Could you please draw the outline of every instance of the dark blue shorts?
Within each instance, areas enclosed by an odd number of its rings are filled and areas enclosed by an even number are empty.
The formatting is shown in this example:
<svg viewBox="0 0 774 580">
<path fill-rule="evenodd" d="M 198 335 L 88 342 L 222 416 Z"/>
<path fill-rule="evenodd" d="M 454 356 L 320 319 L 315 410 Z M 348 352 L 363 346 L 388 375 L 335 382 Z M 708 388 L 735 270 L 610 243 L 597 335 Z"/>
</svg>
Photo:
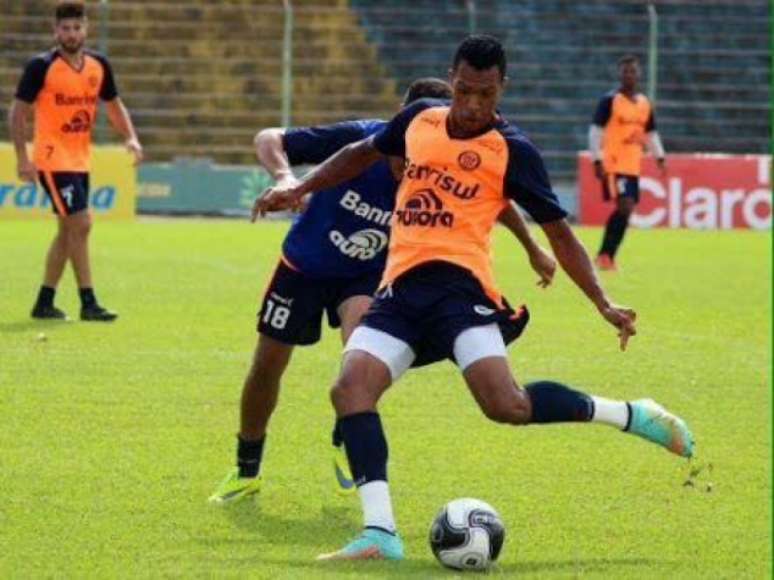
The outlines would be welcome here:
<svg viewBox="0 0 774 580">
<path fill-rule="evenodd" d="M 453 349 L 455 340 L 462 330 L 497 322 L 506 346 L 521 335 L 529 320 L 529 313 L 524 305 L 514 311 L 504 300 L 504 307 L 499 307 L 487 296 L 478 280 L 466 269 L 446 262 L 434 261 L 415 268 L 399 277 L 392 285 L 382 288 L 377 292 L 375 300 L 361 322 L 365 326 L 382 331 L 408 344 L 417 355 L 411 367 L 422 366 L 446 359 L 454 360 Z"/>
<path fill-rule="evenodd" d="M 627 197 L 633 199 L 635 204 L 639 202 L 640 195 L 639 186 L 639 176 L 619 174 L 608 174 L 603 181 L 603 199 L 606 201 L 615 200 L 621 197 Z"/>
<path fill-rule="evenodd" d="M 49 172 L 39 171 L 39 180 L 50 200 L 52 205 L 52 210 L 56 215 L 64 216 L 73 214 L 88 208 L 89 198 L 89 174 L 80 172 Z"/>
<path fill-rule="evenodd" d="M 381 277 L 381 270 L 353 278 L 331 278 L 325 279 L 313 278 L 291 268 L 280 260 L 265 295 L 258 316 L 258 332 L 284 343 L 295 345 L 309 345 L 318 342 L 320 338 L 323 313 L 326 311 L 330 327 L 337 328 L 341 323 L 337 311 L 339 305 L 347 299 L 354 296 L 372 296 L 378 287 Z"/>
</svg>

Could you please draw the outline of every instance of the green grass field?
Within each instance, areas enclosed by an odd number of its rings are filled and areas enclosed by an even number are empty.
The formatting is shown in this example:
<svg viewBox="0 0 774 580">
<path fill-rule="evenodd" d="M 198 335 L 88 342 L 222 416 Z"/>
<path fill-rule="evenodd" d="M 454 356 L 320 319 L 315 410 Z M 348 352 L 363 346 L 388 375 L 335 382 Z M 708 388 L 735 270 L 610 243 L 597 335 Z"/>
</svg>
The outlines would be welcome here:
<svg viewBox="0 0 774 580">
<path fill-rule="evenodd" d="M 454 577 L 436 563 L 426 542 L 429 525 L 438 508 L 453 497 L 474 496 L 493 503 L 506 522 L 507 540 L 494 576 L 549 578 L 771 578 L 771 235 L 741 232 L 632 231 L 621 252 L 622 273 L 603 277 L 612 297 L 639 310 L 639 333 L 626 353 L 618 352 L 616 336 L 562 273 L 549 291 L 538 290 L 520 252 L 503 231 L 497 233 L 497 267 L 501 287 L 512 302 L 527 301 L 534 319 L 509 355 L 520 381 L 553 377 L 593 393 L 618 398 L 652 396 L 686 418 L 698 439 L 699 463 L 713 465 L 694 488 L 682 486 L 690 465 L 660 449 L 606 427 L 586 425 L 515 428 L 491 424 L 479 412 L 452 364 L 445 363 L 410 373 L 384 399 L 382 412 L 390 443 L 390 474 L 398 524 L 406 542 L 407 562 L 318 565 L 314 555 L 340 547 L 361 525 L 358 500 L 334 494 L 328 444 L 332 413 L 326 393 L 338 369 L 340 345 L 337 334 L 329 331 L 317 347 L 298 350 L 287 374 L 280 404 L 271 426 L 264 463 L 265 486 L 257 501 L 222 509 L 205 501 L 233 462 L 239 393 L 255 342 L 254 319 L 258 301 L 274 265 L 286 223 L 251 225 L 238 221 L 148 220 L 132 224 L 97 224 L 92 242 L 98 297 L 122 316 L 115 325 L 35 323 L 27 317 L 40 279 L 43 257 L 53 231 L 53 223 L 3 223 L 0 283 L 0 577 L 198 577 L 309 578 Z M 58 294 L 58 305 L 77 318 L 78 304 L 70 270 Z M 584 242 L 595 248 L 600 231 L 580 229 Z"/>
</svg>

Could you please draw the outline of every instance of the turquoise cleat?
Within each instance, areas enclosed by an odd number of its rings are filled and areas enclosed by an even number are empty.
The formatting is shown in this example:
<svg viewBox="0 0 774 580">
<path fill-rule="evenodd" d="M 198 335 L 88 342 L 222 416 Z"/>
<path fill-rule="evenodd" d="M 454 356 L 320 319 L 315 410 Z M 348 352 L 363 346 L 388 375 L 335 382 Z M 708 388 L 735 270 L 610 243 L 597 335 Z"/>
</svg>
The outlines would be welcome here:
<svg viewBox="0 0 774 580">
<path fill-rule="evenodd" d="M 366 528 L 358 537 L 342 549 L 336 552 L 321 555 L 317 557 L 317 561 L 348 560 L 402 560 L 404 556 L 402 541 L 399 536 L 380 529 Z"/>
<path fill-rule="evenodd" d="M 628 432 L 639 436 L 647 440 L 660 445 L 678 455 L 689 458 L 694 455 L 694 439 L 684 420 L 669 412 L 663 407 L 649 398 L 630 402 L 631 418 Z"/>
<path fill-rule="evenodd" d="M 334 446 L 333 458 L 334 472 L 337 483 L 337 492 L 343 495 L 352 495 L 357 489 L 350 471 L 348 460 L 343 445 L 341 446 Z"/>
</svg>

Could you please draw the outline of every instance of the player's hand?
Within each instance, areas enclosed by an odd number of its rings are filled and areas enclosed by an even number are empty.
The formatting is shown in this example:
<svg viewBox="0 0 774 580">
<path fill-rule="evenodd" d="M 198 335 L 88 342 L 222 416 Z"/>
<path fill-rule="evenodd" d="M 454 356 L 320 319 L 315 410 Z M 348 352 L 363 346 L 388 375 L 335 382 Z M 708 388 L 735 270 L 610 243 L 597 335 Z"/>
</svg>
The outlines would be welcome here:
<svg viewBox="0 0 774 580">
<path fill-rule="evenodd" d="M 531 266 L 541 279 L 536 284 L 544 289 L 551 284 L 556 271 L 557 265 L 556 260 L 541 247 L 536 245 L 536 249 L 530 253 L 530 262 Z"/>
<path fill-rule="evenodd" d="M 251 222 L 255 222 L 259 214 L 262 218 L 266 213 L 287 210 L 291 210 L 297 207 L 302 203 L 301 199 L 304 194 L 300 187 L 300 182 L 291 176 L 289 176 L 280 180 L 272 187 L 266 189 L 261 196 L 256 199 L 253 206 L 251 214 Z"/>
<path fill-rule="evenodd" d="M 28 182 L 36 182 L 37 178 L 37 169 L 34 163 L 31 160 L 27 159 L 26 160 L 22 160 L 17 163 L 17 174 L 19 178 L 23 181 Z"/>
<path fill-rule="evenodd" d="M 127 149 L 134 157 L 134 165 L 137 166 L 143 161 L 144 157 L 143 149 L 138 139 L 134 138 L 130 138 L 124 143 Z"/>
<path fill-rule="evenodd" d="M 630 337 L 636 335 L 635 321 L 637 316 L 635 311 L 628 307 L 610 304 L 599 309 L 601 315 L 612 325 L 618 329 L 618 334 L 620 341 L 620 347 L 622 351 L 626 350 L 627 344 Z"/>
<path fill-rule="evenodd" d="M 598 180 L 605 181 L 605 173 L 603 165 L 601 161 L 595 161 L 593 165 L 594 165 L 594 173 Z"/>
<path fill-rule="evenodd" d="M 306 194 L 299 199 L 297 203 L 291 210 L 295 213 L 303 213 L 307 208 L 310 202 L 311 198 L 311 194 Z"/>
</svg>

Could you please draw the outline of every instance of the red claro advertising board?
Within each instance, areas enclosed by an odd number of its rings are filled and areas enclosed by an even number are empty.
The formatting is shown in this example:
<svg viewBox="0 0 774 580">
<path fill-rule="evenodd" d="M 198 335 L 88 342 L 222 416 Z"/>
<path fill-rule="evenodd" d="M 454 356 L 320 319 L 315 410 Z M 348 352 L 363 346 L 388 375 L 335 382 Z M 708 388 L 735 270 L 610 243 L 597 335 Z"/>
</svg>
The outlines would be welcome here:
<svg viewBox="0 0 774 580">
<path fill-rule="evenodd" d="M 661 175 L 653 157 L 644 158 L 642 175 L 640 181 L 640 202 L 631 218 L 631 225 L 642 228 L 737 229 L 770 230 L 772 222 L 771 156 L 763 155 L 689 154 L 673 154 L 666 157 L 666 175 Z M 594 174 L 592 161 L 588 152 L 581 152 L 578 159 L 579 222 L 584 225 L 604 225 L 610 214 L 613 204 L 603 202 L 600 183 Z"/>
</svg>

